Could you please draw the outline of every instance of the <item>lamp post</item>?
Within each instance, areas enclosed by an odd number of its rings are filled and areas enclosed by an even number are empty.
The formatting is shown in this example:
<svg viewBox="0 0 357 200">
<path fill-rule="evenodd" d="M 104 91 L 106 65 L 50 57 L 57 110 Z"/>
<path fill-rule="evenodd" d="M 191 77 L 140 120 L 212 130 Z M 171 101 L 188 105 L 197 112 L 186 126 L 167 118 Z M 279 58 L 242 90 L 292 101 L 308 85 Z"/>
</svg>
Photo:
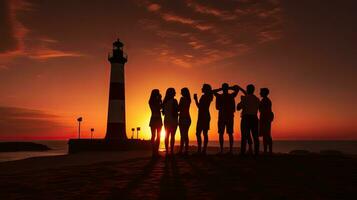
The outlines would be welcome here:
<svg viewBox="0 0 357 200">
<path fill-rule="evenodd" d="M 132 133 L 131 139 L 134 139 L 134 136 L 135 128 L 133 128 L 131 129 Z"/>
<path fill-rule="evenodd" d="M 91 128 L 90 132 L 91 130 L 91 139 L 92 141 L 93 137 L 94 128 Z"/>
<path fill-rule="evenodd" d="M 80 117 L 76 120 L 78 121 L 78 126 L 79 124 L 78 129 L 78 139 L 80 139 L 80 128 L 81 122 L 84 120 L 82 119 L 84 118 Z"/>
<path fill-rule="evenodd" d="M 137 139 L 139 139 L 138 134 L 139 136 L 140 127 L 138 127 L 136 128 L 137 132 Z"/>
</svg>

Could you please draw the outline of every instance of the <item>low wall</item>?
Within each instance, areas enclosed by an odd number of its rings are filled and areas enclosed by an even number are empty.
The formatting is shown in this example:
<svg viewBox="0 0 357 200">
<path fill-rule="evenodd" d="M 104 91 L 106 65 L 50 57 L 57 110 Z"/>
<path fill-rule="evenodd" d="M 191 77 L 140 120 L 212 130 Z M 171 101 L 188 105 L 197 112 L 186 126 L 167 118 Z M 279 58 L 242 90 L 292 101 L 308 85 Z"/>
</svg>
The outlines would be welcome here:
<svg viewBox="0 0 357 200">
<path fill-rule="evenodd" d="M 70 139 L 68 142 L 68 153 L 73 153 L 89 151 L 117 151 L 138 150 L 152 150 L 151 141 L 147 140 L 128 139 L 123 141 L 110 141 L 103 139 Z"/>
</svg>

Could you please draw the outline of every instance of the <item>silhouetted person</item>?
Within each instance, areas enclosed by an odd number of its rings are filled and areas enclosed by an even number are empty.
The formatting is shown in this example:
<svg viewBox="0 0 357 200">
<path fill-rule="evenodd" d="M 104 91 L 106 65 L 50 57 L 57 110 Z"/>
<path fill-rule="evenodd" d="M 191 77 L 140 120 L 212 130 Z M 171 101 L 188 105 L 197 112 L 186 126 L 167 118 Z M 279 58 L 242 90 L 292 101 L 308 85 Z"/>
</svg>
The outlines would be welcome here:
<svg viewBox="0 0 357 200">
<path fill-rule="evenodd" d="M 153 156 L 154 156 L 158 155 L 158 151 L 160 143 L 160 134 L 162 126 L 162 120 L 161 116 L 162 102 L 161 95 L 158 89 L 154 89 L 151 93 L 149 101 L 149 105 L 151 110 L 151 117 L 150 119 L 151 135 L 152 133 L 151 140 L 153 152 Z"/>
<path fill-rule="evenodd" d="M 224 136 L 225 128 L 229 137 L 229 141 L 230 147 L 229 153 L 232 153 L 233 144 L 234 140 L 233 135 L 235 104 L 235 98 L 237 95 L 239 91 L 239 87 L 238 86 L 228 87 L 230 86 L 226 83 L 222 83 L 222 88 L 218 90 L 214 90 L 214 94 L 216 97 L 216 107 L 219 111 L 218 120 L 218 129 L 219 137 L 220 149 L 220 153 L 223 153 Z M 234 92 L 230 93 L 229 93 L 230 88 Z M 221 94 L 218 93 L 221 89 L 223 93 Z"/>
<path fill-rule="evenodd" d="M 182 98 L 181 96 L 178 109 L 179 111 L 179 126 L 181 138 L 180 143 L 180 150 L 179 152 L 181 155 L 184 147 L 184 154 L 186 155 L 188 154 L 189 140 L 188 134 L 189 128 L 191 124 L 191 119 L 189 111 L 191 102 L 191 98 L 190 93 L 188 88 L 183 88 L 182 87 L 181 92 Z"/>
<path fill-rule="evenodd" d="M 260 114 L 259 123 L 259 135 L 263 137 L 264 153 L 267 153 L 268 147 L 269 149 L 269 153 L 272 154 L 272 146 L 273 144 L 271 134 L 271 124 L 274 118 L 274 115 L 272 111 L 272 103 L 270 99 L 268 97 L 269 93 L 269 89 L 267 88 L 261 88 L 260 93 L 260 95 L 262 98 L 260 102 L 259 109 Z"/>
<path fill-rule="evenodd" d="M 202 88 L 203 95 L 201 97 L 199 101 L 198 100 L 197 94 L 194 94 L 194 99 L 196 104 L 198 108 L 198 117 L 196 129 L 196 134 L 198 146 L 198 152 L 196 153 L 201 153 L 206 154 L 207 147 L 208 141 L 208 131 L 210 128 L 210 115 L 209 108 L 211 103 L 213 99 L 213 95 L 211 86 L 208 84 L 204 84 Z M 204 137 L 204 141 L 203 150 L 201 151 L 202 144 L 201 133 L 202 132 Z"/>
<path fill-rule="evenodd" d="M 251 154 L 253 154 L 253 149 L 252 144 L 253 146 L 253 140 L 251 134 L 249 134 L 247 138 L 247 142 L 249 147 L 248 149 L 248 153 Z"/>
<path fill-rule="evenodd" d="M 169 150 L 168 152 L 169 141 L 170 139 L 170 151 L 172 155 L 174 153 L 175 135 L 178 123 L 178 103 L 176 99 L 174 98 L 176 94 L 175 89 L 173 88 L 168 88 L 166 92 L 163 104 L 164 123 L 166 135 L 165 136 L 165 144 L 166 154 L 168 154 Z"/>
<path fill-rule="evenodd" d="M 242 110 L 241 115 L 241 154 L 244 155 L 246 150 L 246 144 L 248 141 L 251 133 L 254 143 L 254 151 L 255 155 L 259 155 L 259 142 L 258 119 L 257 114 L 259 107 L 260 100 L 254 95 L 254 91 L 255 89 L 254 85 L 251 84 L 247 86 L 247 91 L 243 90 L 245 89 L 240 88 L 245 95 L 241 97 L 241 101 L 237 106 L 237 110 Z"/>
</svg>

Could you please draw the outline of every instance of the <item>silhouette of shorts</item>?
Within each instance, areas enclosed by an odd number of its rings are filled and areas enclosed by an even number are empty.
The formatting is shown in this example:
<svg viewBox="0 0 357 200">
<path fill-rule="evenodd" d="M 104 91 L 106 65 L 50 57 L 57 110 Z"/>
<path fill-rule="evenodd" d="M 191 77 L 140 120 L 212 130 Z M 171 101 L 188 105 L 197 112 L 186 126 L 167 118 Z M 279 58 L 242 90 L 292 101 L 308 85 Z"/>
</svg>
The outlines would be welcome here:
<svg viewBox="0 0 357 200">
<path fill-rule="evenodd" d="M 271 121 L 262 119 L 260 120 L 259 121 L 259 136 L 270 136 L 271 134 Z"/>
<path fill-rule="evenodd" d="M 233 134 L 234 121 L 234 117 L 230 117 L 223 119 L 219 119 L 218 122 L 218 133 L 220 134 L 224 134 L 225 128 L 228 135 L 229 134 Z"/>
<path fill-rule="evenodd" d="M 207 117 L 204 119 L 203 119 L 199 117 L 197 123 L 196 130 L 199 134 L 202 131 L 208 131 L 210 128 L 210 118 L 207 118 Z"/>
</svg>

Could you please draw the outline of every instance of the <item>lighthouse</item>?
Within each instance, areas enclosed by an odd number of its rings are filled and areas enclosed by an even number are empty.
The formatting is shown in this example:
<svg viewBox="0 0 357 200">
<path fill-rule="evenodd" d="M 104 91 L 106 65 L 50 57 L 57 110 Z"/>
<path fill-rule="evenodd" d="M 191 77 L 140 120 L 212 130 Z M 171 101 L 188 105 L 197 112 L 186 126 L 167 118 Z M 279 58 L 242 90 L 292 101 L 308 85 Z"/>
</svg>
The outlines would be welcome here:
<svg viewBox="0 0 357 200">
<path fill-rule="evenodd" d="M 108 110 L 107 121 L 107 129 L 105 139 L 96 139 L 92 138 L 88 139 L 78 137 L 78 139 L 70 139 L 68 142 L 68 153 L 74 153 L 86 151 L 107 151 L 148 150 L 153 148 L 150 140 L 127 139 L 126 132 L 125 107 L 125 70 L 124 66 L 127 61 L 127 55 L 123 51 L 124 44 L 119 39 L 113 42 L 113 49 L 107 58 L 111 65 L 110 77 Z M 78 122 L 80 122 L 82 118 L 78 118 Z M 140 127 L 136 130 L 139 131 Z"/>
<path fill-rule="evenodd" d="M 125 73 L 124 66 L 127 61 L 127 57 L 128 56 L 124 55 L 123 48 L 124 44 L 118 39 L 113 44 L 113 49 L 111 54 L 109 54 L 108 59 L 111 65 L 110 79 L 108 112 L 107 121 L 107 130 L 106 134 L 105 139 L 109 141 L 122 141 L 127 139 L 126 132 L 125 109 Z"/>
</svg>

